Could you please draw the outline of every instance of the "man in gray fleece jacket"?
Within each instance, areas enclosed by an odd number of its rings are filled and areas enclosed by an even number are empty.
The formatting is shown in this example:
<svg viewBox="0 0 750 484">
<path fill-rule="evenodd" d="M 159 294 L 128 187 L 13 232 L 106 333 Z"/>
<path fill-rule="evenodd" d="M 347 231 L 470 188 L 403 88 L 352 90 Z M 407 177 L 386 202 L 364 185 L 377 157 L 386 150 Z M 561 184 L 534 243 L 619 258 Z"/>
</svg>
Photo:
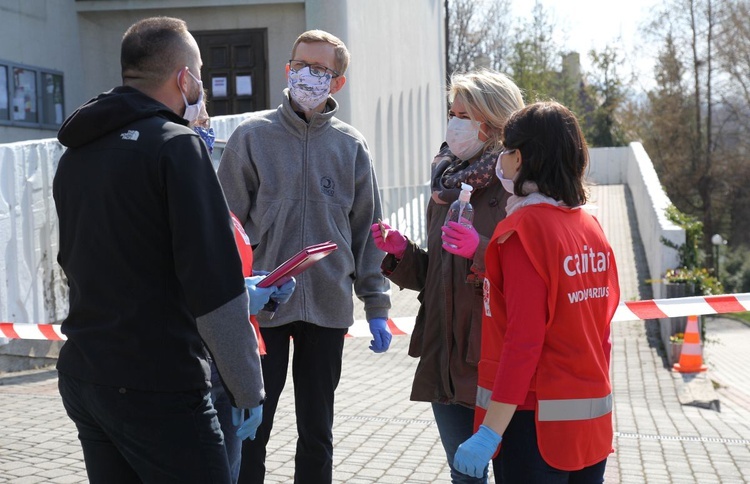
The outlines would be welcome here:
<svg viewBox="0 0 750 484">
<path fill-rule="evenodd" d="M 295 294 L 273 315 L 262 310 L 258 317 L 268 353 L 261 362 L 267 395 L 262 420 L 255 441 L 243 441 L 242 461 L 239 482 L 264 482 L 266 446 L 271 432 L 275 411 L 287 374 L 291 336 L 294 342 L 293 373 L 299 438 L 295 462 L 295 482 L 330 483 L 332 479 L 334 393 L 340 378 L 344 337 L 353 322 L 352 288 L 363 302 L 373 338 L 370 348 L 377 353 L 387 351 L 391 338 L 386 322 L 390 305 L 389 284 L 379 270 L 383 256 L 370 237 L 370 227 L 381 215 L 379 192 L 367 143 L 358 131 L 335 117 L 339 104 L 330 96 L 343 88 L 350 55 L 342 41 L 327 32 L 316 30 L 303 33 L 295 42 L 287 69 L 288 85 L 282 104 L 276 109 L 256 113 L 237 128 L 228 141 L 217 172 L 231 211 L 241 220 L 254 248 L 254 268 L 270 271 L 305 246 L 330 240 L 336 243 L 339 249 L 297 277 Z"/>
</svg>

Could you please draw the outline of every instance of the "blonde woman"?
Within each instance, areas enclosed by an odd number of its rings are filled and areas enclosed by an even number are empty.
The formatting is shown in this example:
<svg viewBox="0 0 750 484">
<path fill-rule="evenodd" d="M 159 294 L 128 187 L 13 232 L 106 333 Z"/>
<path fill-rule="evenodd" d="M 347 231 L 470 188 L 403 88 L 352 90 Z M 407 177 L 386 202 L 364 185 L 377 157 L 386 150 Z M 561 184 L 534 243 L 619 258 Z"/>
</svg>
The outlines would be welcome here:
<svg viewBox="0 0 750 484">
<path fill-rule="evenodd" d="M 495 175 L 495 163 L 503 145 L 500 141 L 501 129 L 510 114 L 523 106 L 522 95 L 517 86 L 503 74 L 488 70 L 452 75 L 449 91 L 450 108 L 446 139 L 432 162 L 432 196 L 427 208 L 428 243 L 426 248 L 419 247 L 399 232 L 384 224 L 389 231 L 385 241 L 378 224 L 372 226 L 373 239 L 380 249 L 388 253 L 381 266 L 385 275 L 398 286 L 418 291 L 421 303 L 408 354 L 419 359 L 410 400 L 430 402 L 455 483 L 487 482 L 487 466 L 477 480 L 453 470 L 453 457 L 459 444 L 471 436 L 473 431 L 473 412 L 477 388 L 477 366 L 480 356 L 482 308 L 482 279 L 485 249 L 495 227 L 505 216 L 506 194 Z M 443 228 L 449 206 L 458 196 L 463 182 L 473 186 L 471 201 L 475 211 L 473 227 L 466 228 L 457 224 Z"/>
</svg>

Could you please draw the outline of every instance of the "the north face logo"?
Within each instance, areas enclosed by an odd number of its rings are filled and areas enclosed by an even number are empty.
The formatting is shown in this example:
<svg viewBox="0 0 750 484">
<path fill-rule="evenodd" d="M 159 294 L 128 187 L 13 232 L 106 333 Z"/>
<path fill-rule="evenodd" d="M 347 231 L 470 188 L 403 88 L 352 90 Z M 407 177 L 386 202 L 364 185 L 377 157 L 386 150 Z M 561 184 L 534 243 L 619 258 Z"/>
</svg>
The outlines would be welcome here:
<svg viewBox="0 0 750 484">
<path fill-rule="evenodd" d="M 320 181 L 321 192 L 325 195 L 332 197 L 334 196 L 335 183 L 331 178 L 327 176 L 323 176 Z"/>
<path fill-rule="evenodd" d="M 139 137 L 139 132 L 135 130 L 130 130 L 120 135 L 123 140 L 127 140 L 136 141 Z"/>
</svg>

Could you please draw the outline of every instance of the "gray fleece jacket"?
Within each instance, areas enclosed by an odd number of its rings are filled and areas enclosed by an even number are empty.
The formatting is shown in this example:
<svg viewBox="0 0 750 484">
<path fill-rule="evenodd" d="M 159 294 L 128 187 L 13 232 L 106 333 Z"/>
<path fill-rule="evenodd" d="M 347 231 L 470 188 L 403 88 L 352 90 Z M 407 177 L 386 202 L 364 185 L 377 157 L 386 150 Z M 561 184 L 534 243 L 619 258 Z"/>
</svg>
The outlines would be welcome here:
<svg viewBox="0 0 750 484">
<path fill-rule="evenodd" d="M 272 320 L 267 311 L 261 311 L 258 318 L 262 327 L 273 327 L 299 320 L 325 327 L 346 328 L 353 324 L 353 306 L 352 289 L 364 304 L 367 318 L 387 318 L 390 306 L 389 283 L 379 271 L 383 253 L 375 246 L 370 234 L 370 226 L 382 216 L 377 183 L 366 141 L 358 131 L 335 117 L 339 105 L 329 96 L 327 112 L 313 115 L 308 123 L 293 110 L 285 89 L 284 101 L 277 109 L 258 112 L 240 124 L 230 137 L 223 153 L 218 173 L 229 207 L 243 224 L 254 248 L 254 269 L 270 271 L 306 246 L 330 240 L 338 244 L 338 249 L 298 276 L 296 288 L 290 300 L 279 307 Z"/>
</svg>

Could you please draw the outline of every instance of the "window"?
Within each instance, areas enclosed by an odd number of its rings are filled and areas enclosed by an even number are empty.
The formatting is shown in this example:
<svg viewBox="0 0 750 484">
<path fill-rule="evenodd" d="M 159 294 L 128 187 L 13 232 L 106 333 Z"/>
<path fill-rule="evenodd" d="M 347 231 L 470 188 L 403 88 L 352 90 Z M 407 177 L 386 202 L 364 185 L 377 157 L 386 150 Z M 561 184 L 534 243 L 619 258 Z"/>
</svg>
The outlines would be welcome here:
<svg viewBox="0 0 750 484">
<path fill-rule="evenodd" d="M 55 125 L 57 126 L 61 125 L 64 119 L 63 100 L 62 91 L 63 93 L 63 76 L 51 73 L 43 73 L 43 82 L 44 88 L 42 94 L 42 103 L 44 107 L 43 112 L 43 124 Z"/>
<path fill-rule="evenodd" d="M 64 86 L 62 73 L 43 69 L 0 61 L 0 124 L 17 126 L 58 128 L 64 120 Z"/>
<path fill-rule="evenodd" d="M 9 118 L 9 108 L 8 87 L 7 66 L 0 66 L 0 121 L 5 120 L 6 122 Z"/>
</svg>

